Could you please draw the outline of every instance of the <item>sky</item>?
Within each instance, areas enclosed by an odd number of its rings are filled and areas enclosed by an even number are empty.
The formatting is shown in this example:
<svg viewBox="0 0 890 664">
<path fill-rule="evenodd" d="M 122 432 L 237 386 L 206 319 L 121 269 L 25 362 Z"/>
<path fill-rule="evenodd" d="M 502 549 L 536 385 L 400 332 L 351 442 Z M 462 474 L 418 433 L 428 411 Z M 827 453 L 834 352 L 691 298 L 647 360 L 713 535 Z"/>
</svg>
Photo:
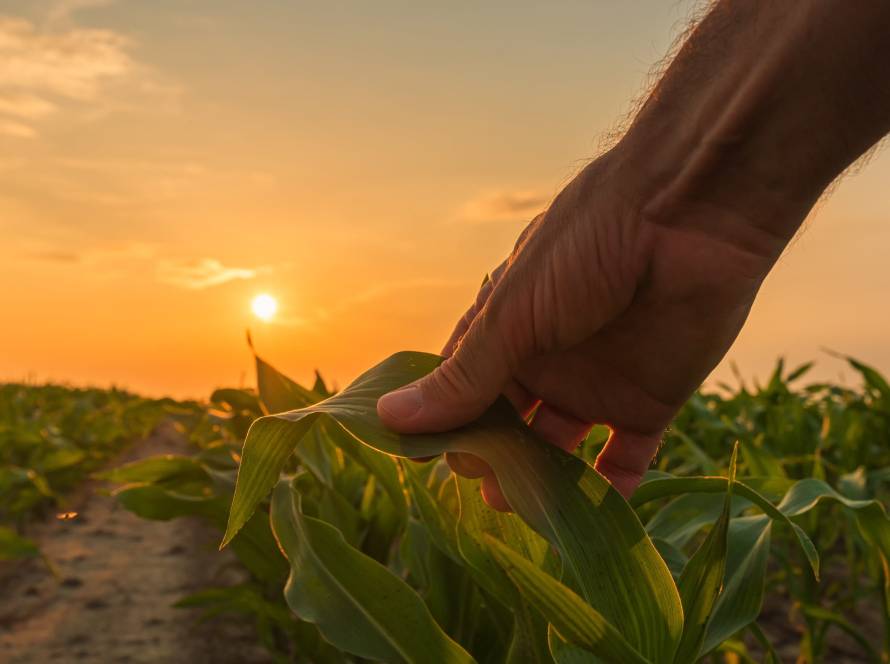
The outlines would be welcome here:
<svg viewBox="0 0 890 664">
<path fill-rule="evenodd" d="M 252 366 L 244 331 L 250 328 L 259 353 L 298 379 L 308 380 L 314 367 L 341 386 L 361 371 L 398 349 L 438 350 L 485 274 L 505 257 L 520 230 L 600 147 L 624 118 L 690 13 L 690 2 L 448 2 L 237 2 L 230 0 L 0 0 L 0 379 L 122 385 L 152 395 L 204 397 L 216 386 L 251 384 Z M 889 372 L 890 157 L 885 150 L 823 200 L 765 284 L 745 330 L 712 380 L 728 378 L 733 361 L 744 375 L 765 377 L 779 355 L 791 364 L 816 359 L 817 376 L 853 380 L 842 364 L 821 349 L 834 348 Z M 277 297 L 280 311 L 269 323 L 252 316 L 249 302 L 260 292 Z"/>
</svg>

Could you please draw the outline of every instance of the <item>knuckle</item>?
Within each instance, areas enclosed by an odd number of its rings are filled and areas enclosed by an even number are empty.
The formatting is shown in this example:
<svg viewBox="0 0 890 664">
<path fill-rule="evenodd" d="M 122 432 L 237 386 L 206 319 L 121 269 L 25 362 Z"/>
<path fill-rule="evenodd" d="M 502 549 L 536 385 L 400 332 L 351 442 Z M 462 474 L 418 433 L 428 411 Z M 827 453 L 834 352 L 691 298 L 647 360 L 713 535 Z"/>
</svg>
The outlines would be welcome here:
<svg viewBox="0 0 890 664">
<path fill-rule="evenodd" d="M 460 358 L 452 357 L 445 361 L 431 377 L 430 386 L 437 395 L 447 398 L 452 401 L 465 399 L 468 392 L 473 389 L 474 382 L 471 375 Z"/>
</svg>

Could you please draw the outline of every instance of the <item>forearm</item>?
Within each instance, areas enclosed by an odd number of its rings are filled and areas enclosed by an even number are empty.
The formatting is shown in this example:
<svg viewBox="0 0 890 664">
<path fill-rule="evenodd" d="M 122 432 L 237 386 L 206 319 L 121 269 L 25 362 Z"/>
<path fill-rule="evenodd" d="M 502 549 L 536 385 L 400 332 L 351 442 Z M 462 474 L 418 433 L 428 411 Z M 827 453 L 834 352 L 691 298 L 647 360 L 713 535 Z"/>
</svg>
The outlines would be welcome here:
<svg viewBox="0 0 890 664">
<path fill-rule="evenodd" d="M 624 175 L 637 181 L 643 200 L 643 215 L 657 223 L 709 224 L 713 211 L 733 214 L 751 226 L 789 240 L 827 185 L 890 129 L 890 3 L 881 0 L 768 2 L 767 1 L 720 1 L 693 32 L 636 117 L 615 153 L 616 166 Z"/>
</svg>

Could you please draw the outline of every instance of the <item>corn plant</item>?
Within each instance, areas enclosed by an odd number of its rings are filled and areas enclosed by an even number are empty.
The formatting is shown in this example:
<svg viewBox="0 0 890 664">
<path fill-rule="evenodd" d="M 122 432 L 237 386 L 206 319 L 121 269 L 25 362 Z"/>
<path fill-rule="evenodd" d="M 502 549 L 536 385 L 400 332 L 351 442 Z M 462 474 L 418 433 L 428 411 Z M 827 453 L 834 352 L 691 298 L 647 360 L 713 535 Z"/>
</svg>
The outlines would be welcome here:
<svg viewBox="0 0 890 664">
<path fill-rule="evenodd" d="M 11 384 L 0 385 L 0 560 L 36 557 L 40 553 L 36 544 L 22 535 L 24 526 L 50 509 L 63 507 L 66 494 L 130 442 L 146 435 L 166 416 L 169 402 L 145 399 L 121 390 L 78 389 L 57 385 Z"/>
<path fill-rule="evenodd" d="M 198 449 L 194 455 L 149 459 L 114 470 L 107 476 L 124 484 L 117 494 L 125 506 L 148 519 L 198 515 L 221 529 L 250 578 L 239 586 L 207 589 L 182 600 L 181 605 L 203 607 L 208 615 L 232 611 L 252 618 L 262 641 L 280 661 L 341 662 L 368 659 L 382 661 L 577 662 L 692 662 L 703 657 L 750 662 L 757 651 L 765 661 L 780 661 L 758 619 L 766 595 L 787 601 L 804 625 L 798 646 L 801 662 L 830 661 L 832 636 L 844 631 L 865 661 L 886 661 L 888 649 L 857 626 L 857 615 L 880 614 L 890 634 L 887 585 L 888 523 L 882 502 L 888 456 L 883 379 L 865 365 L 851 364 L 866 377 L 863 391 L 825 385 L 791 388 L 806 369 L 785 374 L 781 364 L 767 386 L 695 395 L 666 435 L 669 448 L 628 504 L 588 464 L 606 438 L 597 426 L 575 456 L 541 443 L 506 403 L 499 403 L 474 425 L 446 435 L 402 437 L 382 429 L 376 417 L 376 397 L 433 369 L 439 357 L 404 352 L 375 367 L 338 394 L 332 394 L 319 376 L 311 389 L 300 386 L 257 357 L 257 391 L 217 389 L 206 408 L 183 407 L 177 418 Z M 478 481 L 455 477 L 440 460 L 414 462 L 445 451 L 466 451 L 485 458 L 494 469 L 516 515 L 489 510 L 479 496 Z M 828 561 L 828 578 L 819 583 L 820 568 Z M 857 467 L 865 456 L 875 463 Z"/>
<path fill-rule="evenodd" d="M 749 630 L 769 657 L 776 657 L 756 623 L 763 601 L 774 532 L 781 539 L 780 563 L 800 559 L 805 567 L 793 572 L 818 588 L 821 551 L 805 527 L 814 510 L 843 509 L 847 536 L 868 563 L 874 590 L 882 595 L 880 611 L 887 613 L 886 566 L 890 553 L 890 522 L 879 500 L 850 498 L 816 476 L 798 480 L 773 473 L 739 476 L 735 453 L 727 462 L 725 476 L 682 476 L 662 471 L 651 472 L 629 504 L 584 460 L 541 442 L 505 401 L 497 403 L 476 423 L 447 434 L 401 436 L 384 429 L 376 417 L 376 398 L 431 371 L 441 358 L 417 353 L 399 353 L 370 370 L 337 395 L 327 396 L 301 387 L 258 359 L 258 394 L 267 415 L 252 423 L 244 445 L 224 541 L 235 546 L 257 519 L 266 519 L 290 570 L 283 594 L 298 623 L 310 625 L 330 648 L 310 661 L 344 661 L 355 657 L 388 662 L 551 661 L 560 662 L 692 662 L 720 650 L 748 657 L 740 636 Z M 493 512 L 479 499 L 477 482 L 452 476 L 439 461 L 414 463 L 447 452 L 467 452 L 483 458 L 493 469 L 515 515 Z M 840 625 L 844 618 L 816 604 L 805 608 L 816 623 Z M 886 648 L 862 638 L 862 651 L 875 662 L 886 656 Z M 746 470 L 756 469 L 755 456 L 741 448 Z"/>
</svg>

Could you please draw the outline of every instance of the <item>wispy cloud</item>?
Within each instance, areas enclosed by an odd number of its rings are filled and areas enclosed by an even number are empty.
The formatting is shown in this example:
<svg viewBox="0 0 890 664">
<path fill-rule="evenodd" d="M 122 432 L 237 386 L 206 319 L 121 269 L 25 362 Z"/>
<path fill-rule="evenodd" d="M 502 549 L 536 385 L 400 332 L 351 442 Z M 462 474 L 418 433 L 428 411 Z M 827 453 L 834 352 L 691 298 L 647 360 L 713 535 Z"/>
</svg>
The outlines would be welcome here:
<svg viewBox="0 0 890 664">
<path fill-rule="evenodd" d="M 0 17 L 0 86 L 6 89 L 17 89 L 81 100 L 89 100 L 95 97 L 105 80 L 126 74 L 135 65 L 126 51 L 131 46 L 128 39 L 110 30 L 73 27 L 61 30 L 43 30 L 26 19 Z"/>
<path fill-rule="evenodd" d="M 19 93 L 0 96 L 0 114 L 8 115 L 26 119 L 34 119 L 44 117 L 52 113 L 56 110 L 56 106 L 47 100 L 32 94 L 25 94 Z"/>
<path fill-rule="evenodd" d="M 36 121 L 60 114 L 64 107 L 66 119 L 74 109 L 87 117 L 105 114 L 111 109 L 175 94 L 176 88 L 163 82 L 155 72 L 132 57 L 133 41 L 126 36 L 112 30 L 78 26 L 72 15 L 79 10 L 112 4 L 109 0 L 58 0 L 39 21 L 0 15 L 0 132 L 9 136 L 32 138 L 40 133 Z M 158 107 L 168 107 L 169 103 L 159 103 Z"/>
<path fill-rule="evenodd" d="M 529 220 L 544 210 L 552 197 L 538 190 L 519 189 L 517 190 L 502 190 L 485 192 L 465 203 L 462 207 L 459 214 L 459 220 L 464 222 L 477 223 Z"/>
<path fill-rule="evenodd" d="M 194 290 L 198 290 L 220 285 L 235 280 L 248 280 L 271 271 L 271 267 L 265 266 L 254 268 L 249 268 L 225 266 L 218 260 L 211 258 L 204 258 L 190 261 L 177 261 L 166 259 L 159 261 L 157 265 L 156 274 L 158 281 L 170 285 Z"/>
<path fill-rule="evenodd" d="M 23 259 L 55 264 L 59 266 L 72 265 L 89 268 L 93 273 L 119 277 L 124 276 L 145 275 L 159 283 L 189 290 L 201 290 L 238 280 L 248 280 L 290 267 L 288 263 L 250 267 L 229 266 L 212 257 L 194 258 L 177 258 L 165 257 L 156 243 L 131 242 L 125 244 L 76 250 L 51 246 L 35 246 L 21 255 Z"/>
<path fill-rule="evenodd" d="M 34 138 L 36 135 L 36 131 L 28 125 L 18 122 L 0 118 L 0 134 L 20 138 Z"/>
<path fill-rule="evenodd" d="M 120 245 L 80 250 L 74 250 L 63 248 L 42 246 L 36 247 L 25 254 L 28 259 L 59 263 L 81 263 L 86 265 L 99 267 L 115 264 L 132 265 L 141 261 L 147 261 L 156 257 L 158 250 L 156 245 L 142 242 L 131 242 Z"/>
<path fill-rule="evenodd" d="M 57 0 L 48 13 L 48 19 L 51 21 L 64 21 L 69 19 L 76 13 L 83 10 L 107 6 L 115 3 L 115 0 Z"/>
</svg>

